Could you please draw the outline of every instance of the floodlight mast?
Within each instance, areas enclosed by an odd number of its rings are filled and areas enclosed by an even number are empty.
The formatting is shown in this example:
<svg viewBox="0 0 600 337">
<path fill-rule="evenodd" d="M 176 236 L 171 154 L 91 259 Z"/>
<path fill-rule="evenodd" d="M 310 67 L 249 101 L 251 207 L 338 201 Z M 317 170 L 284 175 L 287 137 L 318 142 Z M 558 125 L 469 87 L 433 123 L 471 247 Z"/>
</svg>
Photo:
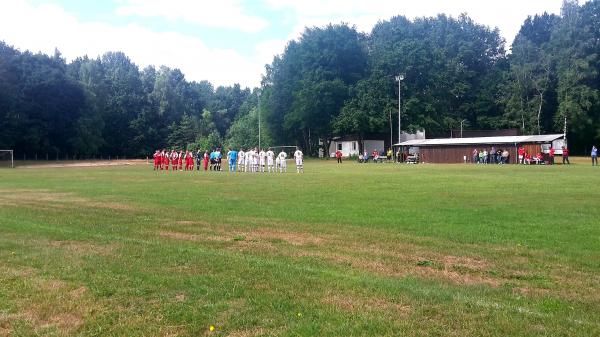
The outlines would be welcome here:
<svg viewBox="0 0 600 337">
<path fill-rule="evenodd" d="M 465 119 L 463 119 L 460 124 L 460 136 L 461 134 L 460 138 L 463 138 L 463 126 L 464 122 L 468 121 Z"/>
<path fill-rule="evenodd" d="M 399 75 L 395 77 L 397 82 L 398 82 L 399 94 L 399 108 L 398 127 L 398 143 L 402 143 L 401 136 L 401 84 L 404 79 L 405 78 L 403 74 L 399 74 Z"/>
<path fill-rule="evenodd" d="M 260 100 L 261 92 L 260 89 L 257 93 L 258 99 L 258 137 L 258 141 L 259 149 L 261 149 L 261 117 L 260 104 Z"/>
</svg>

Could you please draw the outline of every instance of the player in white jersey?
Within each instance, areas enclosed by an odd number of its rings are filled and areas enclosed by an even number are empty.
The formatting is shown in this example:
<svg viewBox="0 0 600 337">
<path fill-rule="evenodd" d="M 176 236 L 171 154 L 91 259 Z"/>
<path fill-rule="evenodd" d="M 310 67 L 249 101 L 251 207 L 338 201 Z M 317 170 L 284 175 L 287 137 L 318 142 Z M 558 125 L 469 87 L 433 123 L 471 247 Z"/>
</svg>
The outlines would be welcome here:
<svg viewBox="0 0 600 337">
<path fill-rule="evenodd" d="M 240 171 L 244 172 L 245 170 L 245 159 L 246 153 L 244 152 L 242 148 L 240 148 L 240 150 L 238 153 L 238 167 Z"/>
<path fill-rule="evenodd" d="M 245 172 L 251 172 L 252 167 L 253 153 L 252 149 L 251 149 L 246 152 L 245 167 Z"/>
<path fill-rule="evenodd" d="M 296 164 L 297 173 L 303 173 L 303 154 L 299 147 L 298 147 L 294 153 L 294 156 Z"/>
<path fill-rule="evenodd" d="M 259 172 L 259 155 L 258 148 L 255 148 L 253 151 L 253 172 L 255 172 L 255 173 Z"/>
<path fill-rule="evenodd" d="M 286 172 L 287 174 L 287 165 L 286 161 L 287 155 L 283 150 L 279 153 L 278 157 L 279 161 L 279 172 Z"/>
<path fill-rule="evenodd" d="M 259 153 L 259 168 L 261 173 L 263 173 L 265 172 L 266 160 L 266 155 L 265 151 L 261 149 Z"/>
<path fill-rule="evenodd" d="M 275 172 L 274 167 L 273 169 L 274 161 L 274 157 L 275 155 L 271 148 L 270 147 L 266 153 L 265 153 L 267 160 L 267 168 L 269 173 L 274 172 Z"/>
</svg>

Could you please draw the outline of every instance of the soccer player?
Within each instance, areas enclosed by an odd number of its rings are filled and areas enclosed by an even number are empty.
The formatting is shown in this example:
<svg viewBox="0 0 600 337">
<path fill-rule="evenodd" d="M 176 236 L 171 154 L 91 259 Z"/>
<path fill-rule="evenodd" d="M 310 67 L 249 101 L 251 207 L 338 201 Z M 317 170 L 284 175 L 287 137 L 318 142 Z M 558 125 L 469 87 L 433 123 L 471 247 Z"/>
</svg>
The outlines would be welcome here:
<svg viewBox="0 0 600 337">
<path fill-rule="evenodd" d="M 228 160 L 228 166 L 229 172 L 236 172 L 237 168 L 237 162 L 238 152 L 229 148 L 229 150 L 227 154 Z"/>
<path fill-rule="evenodd" d="M 275 172 L 273 167 L 274 163 L 274 157 L 275 155 L 271 148 L 270 147 L 266 153 L 267 161 L 267 168 L 269 173 L 274 172 Z"/>
<path fill-rule="evenodd" d="M 221 149 L 219 148 L 217 148 L 216 153 L 216 170 L 220 172 L 221 171 L 222 157 Z"/>
<path fill-rule="evenodd" d="M 242 170 L 242 173 L 245 169 L 245 155 L 246 155 L 242 148 L 241 147 L 238 153 L 238 166 L 241 172 Z"/>
<path fill-rule="evenodd" d="M 266 154 L 264 150 L 262 148 L 259 153 L 259 162 L 260 172 L 263 173 L 265 172 L 266 158 Z"/>
<path fill-rule="evenodd" d="M 283 150 L 278 154 L 279 164 L 279 171 L 280 173 L 284 172 L 287 173 L 287 165 L 286 161 L 287 155 Z"/>
<path fill-rule="evenodd" d="M 246 152 L 245 167 L 245 172 L 251 172 L 252 168 L 252 163 L 254 155 L 252 149 L 250 149 L 250 150 Z"/>
<path fill-rule="evenodd" d="M 207 171 L 208 169 L 210 158 L 208 151 L 205 151 L 203 155 L 203 165 L 204 171 Z"/>
<path fill-rule="evenodd" d="M 298 146 L 295 152 L 294 151 L 294 156 L 296 164 L 297 173 L 303 173 L 303 154 L 299 147 Z"/>
<path fill-rule="evenodd" d="M 193 171 L 194 161 L 194 157 L 192 151 L 185 151 L 187 152 L 186 157 L 186 166 L 188 171 Z"/>
<path fill-rule="evenodd" d="M 178 167 L 178 155 L 176 151 L 174 150 L 172 150 L 171 153 L 171 163 L 172 169 L 173 171 L 177 171 Z"/>
<path fill-rule="evenodd" d="M 183 169 L 183 158 L 184 156 L 182 151 L 180 150 L 178 154 L 178 163 L 177 161 L 179 169 L 181 172 Z"/>
<path fill-rule="evenodd" d="M 158 170 L 159 166 L 159 158 L 160 154 L 159 150 L 156 150 L 153 156 L 154 163 L 153 170 Z"/>
<path fill-rule="evenodd" d="M 169 169 L 169 152 L 165 149 L 164 148 L 162 155 L 163 161 L 163 165 L 164 169 L 168 171 Z"/>
</svg>

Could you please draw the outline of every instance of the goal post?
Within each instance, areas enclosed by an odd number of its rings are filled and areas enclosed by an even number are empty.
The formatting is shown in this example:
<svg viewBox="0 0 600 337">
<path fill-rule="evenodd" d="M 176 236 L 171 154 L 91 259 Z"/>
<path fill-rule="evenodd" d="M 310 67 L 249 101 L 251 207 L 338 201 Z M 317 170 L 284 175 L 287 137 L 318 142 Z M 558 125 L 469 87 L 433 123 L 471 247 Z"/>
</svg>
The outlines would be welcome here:
<svg viewBox="0 0 600 337">
<path fill-rule="evenodd" d="M 298 146 L 283 145 L 279 145 L 281 146 L 273 146 L 269 147 L 272 148 L 276 155 L 283 150 L 289 156 L 287 157 L 291 157 L 295 151 L 297 147 Z"/>
<path fill-rule="evenodd" d="M 0 150 L 0 167 L 7 167 L 14 168 L 14 151 L 12 150 Z"/>
</svg>

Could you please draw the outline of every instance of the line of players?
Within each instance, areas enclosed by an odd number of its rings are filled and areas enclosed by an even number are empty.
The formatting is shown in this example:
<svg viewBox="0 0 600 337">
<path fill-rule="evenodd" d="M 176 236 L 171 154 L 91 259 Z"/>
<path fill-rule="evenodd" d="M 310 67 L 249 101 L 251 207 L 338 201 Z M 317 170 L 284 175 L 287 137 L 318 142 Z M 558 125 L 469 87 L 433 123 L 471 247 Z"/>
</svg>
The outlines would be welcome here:
<svg viewBox="0 0 600 337">
<path fill-rule="evenodd" d="M 272 172 L 287 173 L 287 153 L 283 150 L 276 156 L 271 147 L 266 151 L 255 148 L 244 152 L 242 148 L 239 152 L 230 148 L 227 154 L 228 166 L 229 172 L 237 172 L 238 170 L 242 172 Z M 154 170 L 164 170 L 168 171 L 170 166 L 173 171 L 194 171 L 194 158 L 196 161 L 196 171 L 202 167 L 206 170 L 217 171 L 221 171 L 222 153 L 220 148 L 216 148 L 209 154 L 207 150 L 203 154 L 199 149 L 194 157 L 193 151 L 180 151 L 156 150 L 154 154 Z M 297 173 L 303 173 L 303 154 L 299 147 L 294 153 Z M 185 168 L 182 166 L 185 161 Z"/>
</svg>

